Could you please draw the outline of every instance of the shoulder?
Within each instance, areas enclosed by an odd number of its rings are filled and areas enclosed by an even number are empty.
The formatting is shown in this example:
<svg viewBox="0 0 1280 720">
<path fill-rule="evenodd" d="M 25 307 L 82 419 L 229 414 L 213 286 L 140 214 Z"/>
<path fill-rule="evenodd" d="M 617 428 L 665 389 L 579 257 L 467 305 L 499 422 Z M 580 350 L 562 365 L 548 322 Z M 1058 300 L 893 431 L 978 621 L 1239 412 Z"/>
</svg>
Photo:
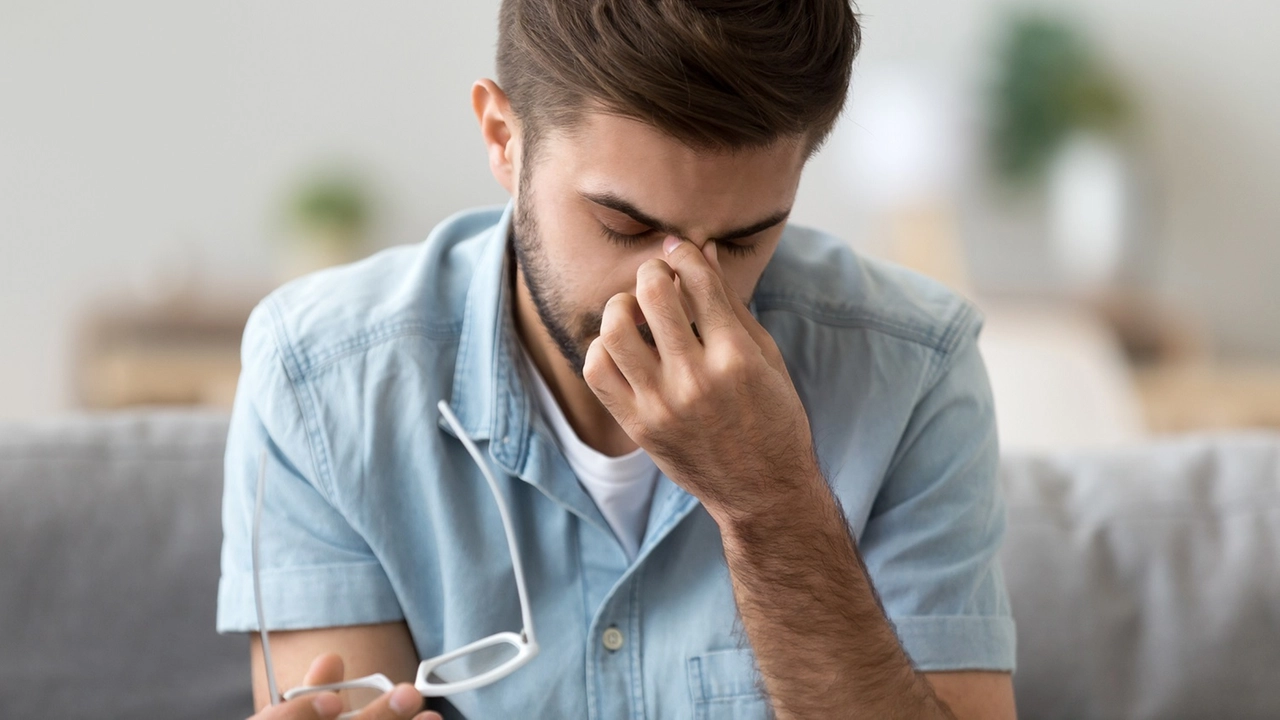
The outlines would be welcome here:
<svg viewBox="0 0 1280 720">
<path fill-rule="evenodd" d="M 873 342 L 908 342 L 943 358 L 977 335 L 983 320 L 972 303 L 935 280 L 891 263 L 857 254 L 845 241 L 817 230 L 789 225 L 753 296 L 759 314 L 785 314 L 790 321 L 863 336 Z"/>
<path fill-rule="evenodd" d="M 355 263 L 326 269 L 295 279 L 273 291 L 254 309 L 245 332 L 243 361 L 248 364 L 254 360 L 255 346 L 276 356 L 295 380 L 346 356 L 363 352 L 376 344 L 411 335 L 438 343 L 456 343 L 460 332 L 467 291 L 485 239 L 501 217 L 502 207 L 463 211 L 441 222 L 422 243 L 388 248 Z"/>
</svg>

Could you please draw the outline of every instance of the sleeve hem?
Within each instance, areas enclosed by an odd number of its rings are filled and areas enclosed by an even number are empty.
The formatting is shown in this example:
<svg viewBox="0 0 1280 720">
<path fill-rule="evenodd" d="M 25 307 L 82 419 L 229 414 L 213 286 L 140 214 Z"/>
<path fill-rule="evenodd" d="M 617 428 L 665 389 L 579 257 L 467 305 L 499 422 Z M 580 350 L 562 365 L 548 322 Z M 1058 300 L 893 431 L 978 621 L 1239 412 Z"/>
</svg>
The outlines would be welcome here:
<svg viewBox="0 0 1280 720">
<path fill-rule="evenodd" d="M 291 630 L 390 622 L 405 618 L 392 586 L 380 564 L 375 562 L 350 565 L 327 565 L 264 571 L 261 576 L 264 616 L 268 630 Z M 216 631 L 221 634 L 258 631 L 251 572 L 223 573 L 219 583 Z"/>
<path fill-rule="evenodd" d="M 1005 616 L 911 616 L 893 619 L 898 636 L 917 670 L 922 672 L 941 671 L 977 670 L 1012 672 L 1016 671 L 1016 630 L 1013 618 Z"/>
</svg>

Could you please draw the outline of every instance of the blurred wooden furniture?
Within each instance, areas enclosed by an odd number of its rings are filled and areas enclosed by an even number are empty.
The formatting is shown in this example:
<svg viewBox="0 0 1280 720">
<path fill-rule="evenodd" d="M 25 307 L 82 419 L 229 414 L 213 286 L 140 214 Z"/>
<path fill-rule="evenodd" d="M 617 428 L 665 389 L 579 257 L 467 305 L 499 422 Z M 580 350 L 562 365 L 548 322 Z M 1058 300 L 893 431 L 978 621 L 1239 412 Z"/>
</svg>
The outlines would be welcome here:
<svg viewBox="0 0 1280 720">
<path fill-rule="evenodd" d="M 75 378 L 80 404 L 89 409 L 105 409 L 144 405 L 196 405 L 230 408 L 240 370 L 239 353 L 242 330 L 257 299 L 183 297 L 160 304 L 108 303 L 91 311 L 83 323 L 77 343 Z"/>
<path fill-rule="evenodd" d="M 1280 429 L 1280 365 L 1232 363 L 1215 358 L 1206 332 L 1191 318 L 1159 304 L 1131 297 L 1097 303 L 1059 303 L 987 298 L 978 301 L 987 321 L 979 341 L 992 385 L 1002 450 L 1037 451 L 1129 445 L 1147 436 L 1256 428 Z"/>
<path fill-rule="evenodd" d="M 1280 428 L 1280 365 L 1225 362 L 1214 357 L 1208 331 L 1193 319 L 1156 302 L 1133 295 L 1114 297 L 1098 304 L 1097 310 L 1116 331 L 1133 367 L 1133 379 L 1142 403 L 1148 431 L 1161 434 L 1252 428 Z"/>
<path fill-rule="evenodd" d="M 1147 424 L 1153 433 L 1171 433 L 1250 428 L 1280 428 L 1280 367 L 1260 365 L 1196 364 L 1182 365 L 1158 365 L 1140 368 L 1135 371 L 1135 381 L 1143 401 Z"/>
</svg>

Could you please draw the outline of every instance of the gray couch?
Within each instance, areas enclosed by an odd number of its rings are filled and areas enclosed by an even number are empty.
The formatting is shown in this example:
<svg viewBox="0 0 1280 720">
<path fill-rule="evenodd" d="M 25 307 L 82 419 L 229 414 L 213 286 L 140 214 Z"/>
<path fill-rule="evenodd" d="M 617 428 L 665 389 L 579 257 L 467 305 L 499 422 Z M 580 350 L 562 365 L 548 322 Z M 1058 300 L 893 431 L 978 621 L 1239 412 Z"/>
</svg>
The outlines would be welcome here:
<svg viewBox="0 0 1280 720">
<path fill-rule="evenodd" d="M 1019 630 L 1018 702 L 1022 718 L 1280 718 L 1280 435 L 1257 434 L 1190 439 L 1102 453 L 1006 458 L 1002 470 L 1009 503 L 1009 535 L 1002 558 Z M 221 471 L 225 416 L 157 411 L 0 426 L 0 718 L 242 718 L 251 713 L 246 636 L 218 636 L 213 630 L 219 565 Z"/>
</svg>

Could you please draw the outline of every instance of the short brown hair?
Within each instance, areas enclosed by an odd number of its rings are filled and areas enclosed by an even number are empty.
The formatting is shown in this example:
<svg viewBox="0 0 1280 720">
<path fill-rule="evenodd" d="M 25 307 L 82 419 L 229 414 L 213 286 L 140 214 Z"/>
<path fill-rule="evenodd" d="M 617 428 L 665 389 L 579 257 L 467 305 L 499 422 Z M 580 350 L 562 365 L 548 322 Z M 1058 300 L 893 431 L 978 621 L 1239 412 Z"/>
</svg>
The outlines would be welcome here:
<svg viewBox="0 0 1280 720">
<path fill-rule="evenodd" d="M 527 147 L 543 127 L 571 128 L 589 106 L 647 123 L 695 149 L 728 150 L 765 146 L 783 138 L 798 137 L 814 151 L 825 139 L 842 111 L 861 38 L 858 16 L 848 0 L 503 0 L 500 13 L 497 64 L 498 79 L 525 131 Z"/>
</svg>

